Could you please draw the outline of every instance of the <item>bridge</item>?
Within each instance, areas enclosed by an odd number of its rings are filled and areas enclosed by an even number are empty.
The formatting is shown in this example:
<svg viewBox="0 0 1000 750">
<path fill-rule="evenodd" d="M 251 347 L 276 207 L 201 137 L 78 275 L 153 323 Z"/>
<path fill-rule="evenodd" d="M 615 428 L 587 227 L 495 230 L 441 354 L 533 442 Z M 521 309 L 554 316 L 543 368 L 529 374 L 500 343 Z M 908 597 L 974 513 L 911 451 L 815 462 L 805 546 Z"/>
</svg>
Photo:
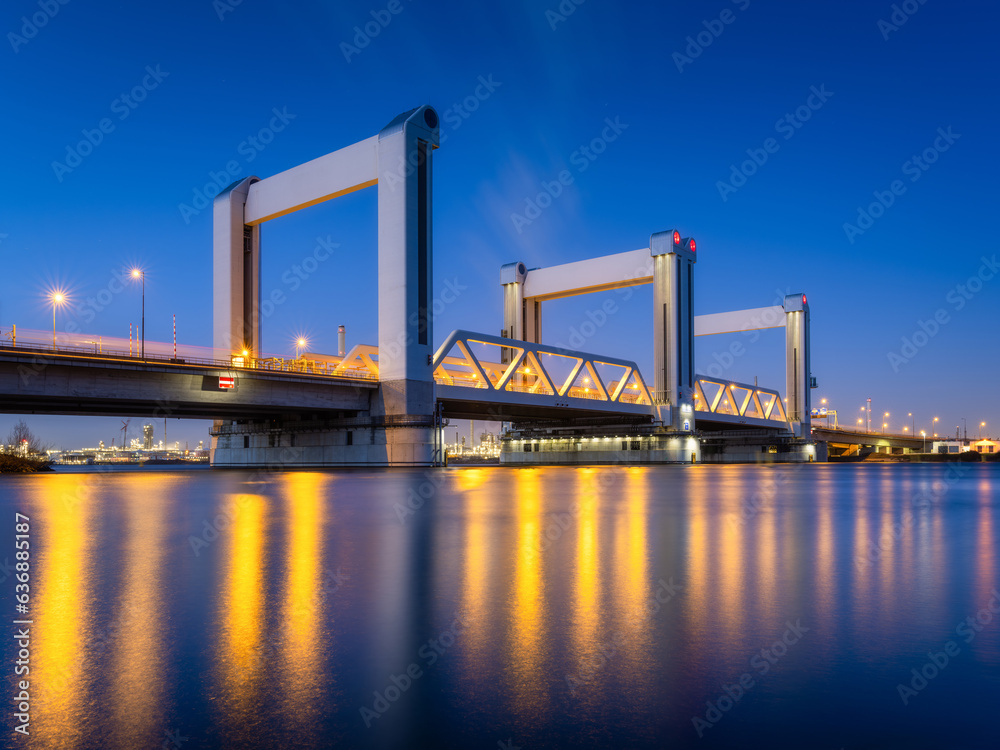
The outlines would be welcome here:
<svg viewBox="0 0 1000 750">
<path fill-rule="evenodd" d="M 61 336 L 49 347 L 35 335 L 0 343 L 0 410 L 10 413 L 200 417 L 213 419 L 212 464 L 218 466 L 432 465 L 443 460 L 443 419 L 486 418 L 510 422 L 514 430 L 507 462 L 520 463 L 537 441 L 556 463 L 604 460 L 574 438 L 610 440 L 614 432 L 629 435 L 618 443 L 638 461 L 699 460 L 698 434 L 763 436 L 761 444 L 783 444 L 783 460 L 811 460 L 809 310 L 805 294 L 788 295 L 781 306 L 694 316 L 694 279 L 698 249 L 695 240 L 672 229 L 651 234 L 649 247 L 546 268 L 528 269 L 520 261 L 502 266 L 503 336 L 453 330 L 435 350 L 432 314 L 432 165 L 440 140 L 438 115 L 431 106 L 422 106 L 396 117 L 376 135 L 268 178 L 248 177 L 222 190 L 213 205 L 213 346 L 208 356 L 154 346 L 140 352 L 103 338 Z M 261 347 L 260 227 L 264 222 L 370 186 L 378 190 L 378 342 L 337 356 L 308 354 L 291 359 L 265 356 Z M 643 284 L 654 285 L 653 379 L 647 383 L 634 361 L 550 346 L 542 343 L 542 304 L 547 300 Z M 775 327 L 786 328 L 786 398 L 775 390 L 694 373 L 695 337 Z M 763 460 L 752 447 L 732 459 Z"/>
</svg>

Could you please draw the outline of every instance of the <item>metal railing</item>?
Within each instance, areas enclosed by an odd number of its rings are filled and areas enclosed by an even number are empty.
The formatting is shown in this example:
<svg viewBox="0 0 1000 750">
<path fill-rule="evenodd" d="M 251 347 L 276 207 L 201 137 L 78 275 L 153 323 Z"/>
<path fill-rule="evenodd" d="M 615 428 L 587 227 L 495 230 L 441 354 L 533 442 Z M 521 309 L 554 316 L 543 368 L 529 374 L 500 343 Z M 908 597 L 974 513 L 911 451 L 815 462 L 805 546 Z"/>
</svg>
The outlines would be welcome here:
<svg viewBox="0 0 1000 750">
<path fill-rule="evenodd" d="M 103 347 L 98 351 L 77 345 L 47 346 L 19 343 L 15 345 L 8 340 L 0 340 L 0 351 L 12 354 L 30 354 L 132 364 L 150 364 L 185 367 L 207 367 L 235 371 L 255 370 L 287 374 L 299 374 L 324 377 L 332 379 L 361 380 L 377 383 L 378 377 L 372 373 L 353 369 L 342 369 L 338 371 L 336 363 L 321 360 L 287 359 L 272 357 L 259 359 L 238 357 L 227 360 L 186 355 L 175 357 L 168 355 L 147 352 L 145 357 L 129 351 Z"/>
</svg>

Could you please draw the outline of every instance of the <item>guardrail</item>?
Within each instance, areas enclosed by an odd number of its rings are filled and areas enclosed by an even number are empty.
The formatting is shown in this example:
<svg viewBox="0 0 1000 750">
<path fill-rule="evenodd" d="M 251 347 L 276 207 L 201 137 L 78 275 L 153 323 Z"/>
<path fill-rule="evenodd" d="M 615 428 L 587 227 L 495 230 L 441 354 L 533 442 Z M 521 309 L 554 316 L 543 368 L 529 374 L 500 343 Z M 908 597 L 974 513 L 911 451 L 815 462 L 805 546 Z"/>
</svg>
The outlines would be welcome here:
<svg viewBox="0 0 1000 750">
<path fill-rule="evenodd" d="M 319 360 L 271 358 L 258 359 L 235 357 L 231 360 L 223 360 L 200 357 L 183 356 L 175 358 L 167 355 L 148 353 L 145 357 L 122 350 L 103 348 L 98 352 L 82 347 L 50 347 L 0 342 L 0 353 L 31 354 L 123 363 L 140 364 L 146 363 L 172 366 L 207 367 L 237 371 L 257 370 L 271 372 L 326 377 L 334 379 L 361 380 L 378 383 L 378 377 L 370 372 L 351 369 L 337 369 L 337 363 Z"/>
</svg>

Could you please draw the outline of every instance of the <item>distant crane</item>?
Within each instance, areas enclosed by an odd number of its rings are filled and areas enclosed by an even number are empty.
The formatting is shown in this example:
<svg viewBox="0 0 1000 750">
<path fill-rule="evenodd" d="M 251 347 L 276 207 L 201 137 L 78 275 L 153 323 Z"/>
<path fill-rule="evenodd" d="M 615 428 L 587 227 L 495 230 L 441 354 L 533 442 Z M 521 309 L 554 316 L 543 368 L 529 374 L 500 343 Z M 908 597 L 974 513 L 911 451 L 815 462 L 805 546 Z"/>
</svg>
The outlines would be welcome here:
<svg viewBox="0 0 1000 750">
<path fill-rule="evenodd" d="M 123 450 L 127 450 L 128 443 L 127 442 L 127 430 L 130 423 L 131 419 L 126 420 L 122 420 L 123 427 L 122 428 L 123 435 L 122 442 L 122 446 Z"/>
</svg>

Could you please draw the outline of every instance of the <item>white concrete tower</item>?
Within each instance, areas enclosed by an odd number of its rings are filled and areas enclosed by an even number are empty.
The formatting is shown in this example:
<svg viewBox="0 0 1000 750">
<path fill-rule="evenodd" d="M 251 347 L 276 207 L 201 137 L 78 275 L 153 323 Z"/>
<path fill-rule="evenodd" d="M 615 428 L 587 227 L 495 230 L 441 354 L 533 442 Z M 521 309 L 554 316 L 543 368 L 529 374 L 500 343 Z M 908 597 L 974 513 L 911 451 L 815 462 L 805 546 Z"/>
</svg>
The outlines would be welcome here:
<svg viewBox="0 0 1000 750">
<path fill-rule="evenodd" d="M 214 329 L 213 344 L 216 358 L 224 359 L 247 350 L 252 358 L 260 355 L 261 340 L 259 319 L 260 303 L 260 225 L 246 225 L 244 215 L 250 186 L 260 180 L 252 175 L 229 186 L 215 198 L 213 206 L 213 244 L 214 248 L 213 301 Z"/>
<path fill-rule="evenodd" d="M 811 365 L 809 309 L 806 295 L 799 293 L 785 296 L 783 305 L 786 318 L 786 377 L 787 417 L 797 435 L 809 437 L 811 428 Z"/>
<path fill-rule="evenodd" d="M 433 372 L 431 362 L 434 352 L 432 308 L 433 300 L 432 257 L 432 151 L 439 146 L 439 122 L 437 113 L 428 105 L 395 117 L 378 135 L 378 256 L 379 296 L 378 303 L 379 367 L 383 408 L 386 415 L 428 416 L 435 412 Z"/>
<path fill-rule="evenodd" d="M 676 230 L 652 234 L 650 241 L 650 253 L 653 258 L 654 312 L 654 400 L 660 406 L 661 420 L 675 430 L 689 430 L 693 428 L 694 358 L 693 274 L 696 261 L 696 242 L 690 238 L 682 238 Z"/>
</svg>

